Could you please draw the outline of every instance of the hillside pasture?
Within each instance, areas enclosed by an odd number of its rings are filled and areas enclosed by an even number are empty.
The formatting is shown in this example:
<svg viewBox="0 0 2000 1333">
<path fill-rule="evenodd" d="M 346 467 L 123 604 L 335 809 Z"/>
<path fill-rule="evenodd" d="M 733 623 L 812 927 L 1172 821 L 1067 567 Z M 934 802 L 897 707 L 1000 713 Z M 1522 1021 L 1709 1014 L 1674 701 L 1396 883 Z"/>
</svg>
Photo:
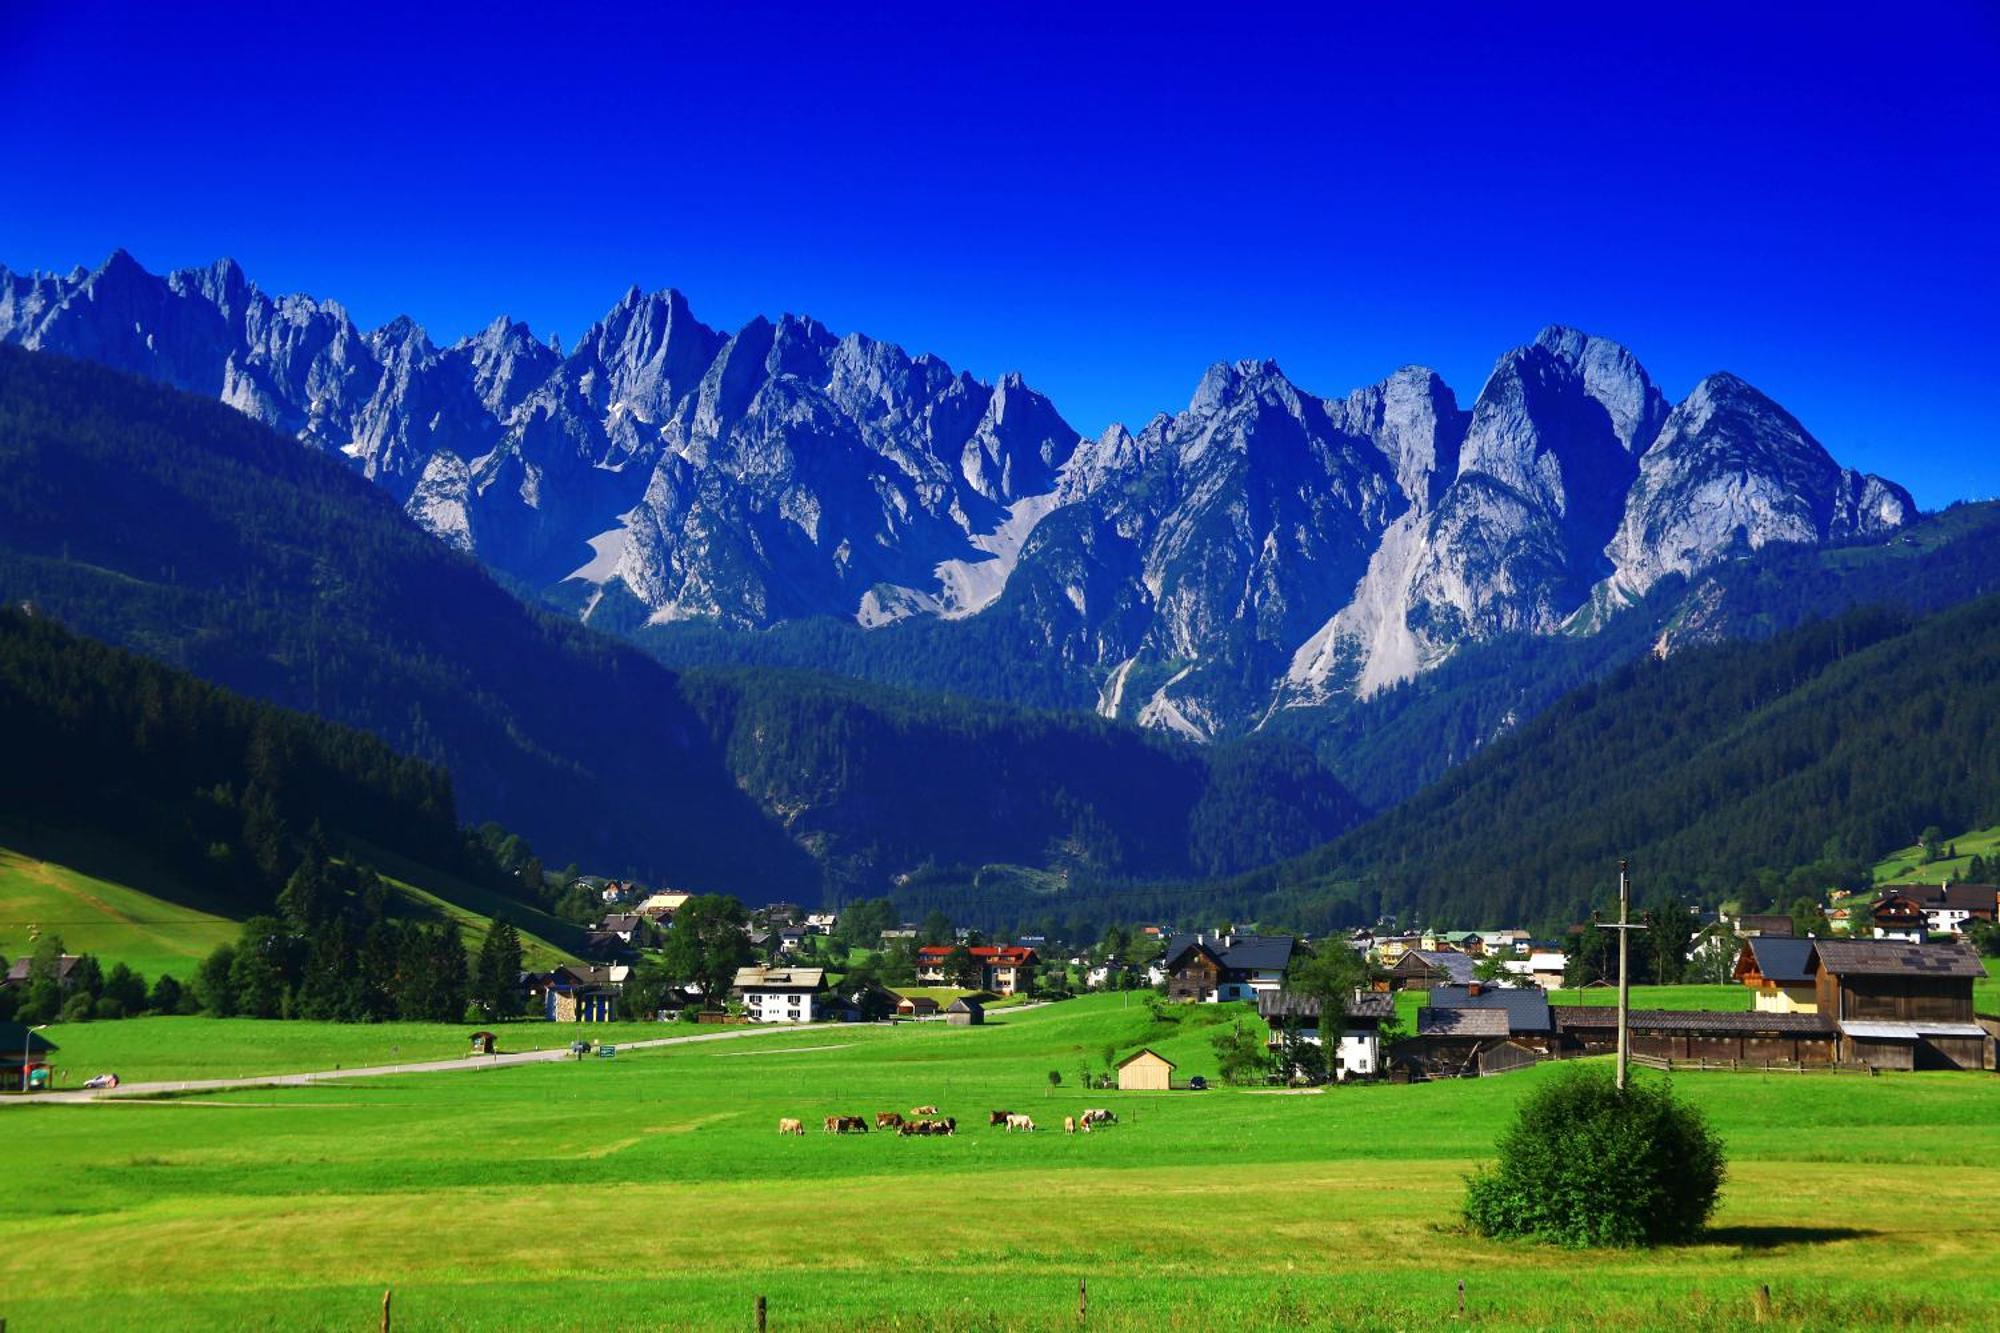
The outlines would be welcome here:
<svg viewBox="0 0 2000 1333">
<path fill-rule="evenodd" d="M 1968 878 L 1971 858 L 1977 854 L 1991 864 L 2000 854 L 2000 824 L 1992 827 L 1969 831 L 1944 840 L 1948 848 L 1956 851 L 1957 855 L 1925 864 L 1921 844 L 1915 844 L 1893 851 L 1874 865 L 1872 875 L 1876 885 L 1891 883 L 1938 884 L 1946 881 L 1963 882 Z"/>
<path fill-rule="evenodd" d="M 772 1329 L 1075 1329 L 1078 1280 L 1088 1281 L 1090 1328 L 1453 1326 L 1460 1278 L 1472 1321 L 1487 1327 L 1735 1328 L 1750 1322 L 1752 1292 L 1769 1283 L 1777 1328 L 1856 1326 L 1990 1327 L 1999 1313 L 2000 1078 L 1946 1073 L 1841 1081 L 1744 1073 L 1676 1078 L 1729 1142 L 1732 1173 L 1709 1241 L 1683 1250 L 1588 1255 L 1475 1239 L 1457 1225 L 1463 1179 L 1547 1065 L 1498 1079 L 1332 1089 L 1317 1097 L 1087 1091 L 1045 1077 L 1149 1044 L 1192 1073 L 1215 1074 L 1208 1036 L 1243 1013 L 1212 1005 L 1164 1019 L 1107 995 L 999 1016 L 983 1029 L 934 1024 L 824 1028 L 589 1061 L 106 1104 L 0 1109 L 23 1190 L 0 1220 L 0 1316 L 32 1328 L 359 1327 L 374 1319 L 384 1287 L 394 1287 L 399 1328 L 747 1328 L 754 1296 L 768 1296 Z M 819 1118 L 928 1104 L 960 1119 L 952 1138 L 824 1135 Z M 1062 1134 L 1060 1118 L 1092 1104 L 1114 1108 L 1121 1123 L 1087 1136 Z M 1034 1135 L 986 1128 L 986 1111 L 1003 1108 L 1035 1116 Z M 319 1040 L 320 1025 L 272 1024 L 274 1035 Z M 805 1119 L 804 1138 L 775 1134 L 781 1116 Z M 1950 1281 L 1908 1282 L 1909 1272 L 1950 1273 Z"/>
<path fill-rule="evenodd" d="M 124 865 L 113 878 L 80 870 L 11 846 L 0 846 L 0 954 L 11 960 L 31 952 L 35 935 L 60 935 L 68 952 L 96 954 L 107 968 L 122 961 L 151 980 L 164 972 L 189 979 L 199 961 L 219 944 L 235 941 L 240 926 L 229 918 L 184 901 L 184 895 L 156 896 L 166 886 L 141 864 Z M 155 893 L 132 887 L 132 883 L 151 883 Z"/>
</svg>

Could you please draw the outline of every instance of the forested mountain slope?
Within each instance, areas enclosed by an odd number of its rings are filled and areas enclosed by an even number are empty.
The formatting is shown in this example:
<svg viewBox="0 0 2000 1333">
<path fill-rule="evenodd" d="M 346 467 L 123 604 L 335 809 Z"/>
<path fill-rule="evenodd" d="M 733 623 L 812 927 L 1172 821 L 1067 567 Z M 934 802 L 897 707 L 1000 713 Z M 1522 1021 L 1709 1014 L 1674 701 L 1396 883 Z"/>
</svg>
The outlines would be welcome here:
<svg viewBox="0 0 2000 1333">
<path fill-rule="evenodd" d="M 548 859 L 760 899 L 876 889 L 930 863 L 1012 860 L 1120 874 L 1223 874 L 1304 849 L 1354 823 L 1355 804 L 1296 747 L 1270 744 L 1208 752 L 1084 715 L 1055 718 L 823 683 L 789 672 L 736 673 L 693 682 L 599 633 L 524 606 L 466 558 L 417 528 L 381 491 L 343 466 L 221 406 L 87 364 L 0 348 L 0 593 L 93 636 L 132 647 L 232 688 L 373 732 L 395 749 L 449 769 L 466 819 L 493 819 L 524 834 Z"/>
<path fill-rule="evenodd" d="M 2000 593 L 1918 620 L 1887 610 L 1861 610 L 1784 632 L 1766 641 L 1712 645 L 1630 664 L 1565 696 L 1535 721 L 1497 742 L 1415 798 L 1311 854 L 1216 887 L 1216 902 L 1302 923 L 1373 920 L 1378 910 L 1472 926 L 1521 921 L 1551 924 L 1576 918 L 1614 882 L 1616 859 L 1627 856 L 1645 884 L 1724 896 L 1764 867 L 1784 870 L 1832 856 L 1866 861 L 1911 841 L 1924 827 L 1977 828 L 2000 819 Z"/>
</svg>

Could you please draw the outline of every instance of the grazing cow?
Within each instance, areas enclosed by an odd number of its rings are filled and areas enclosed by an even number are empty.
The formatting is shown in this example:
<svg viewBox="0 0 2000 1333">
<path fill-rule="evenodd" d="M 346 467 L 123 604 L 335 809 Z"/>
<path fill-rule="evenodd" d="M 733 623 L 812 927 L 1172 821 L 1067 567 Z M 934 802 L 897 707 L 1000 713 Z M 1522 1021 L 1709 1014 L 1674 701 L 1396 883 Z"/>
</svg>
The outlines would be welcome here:
<svg viewBox="0 0 2000 1333">
<path fill-rule="evenodd" d="M 938 1107 L 934 1105 L 925 1105 L 912 1108 L 910 1115 L 914 1118 L 933 1117 L 938 1114 Z"/>
<path fill-rule="evenodd" d="M 1035 1124 L 1031 1117 L 1025 1114 L 1011 1114 L 1007 1117 L 1006 1128 L 1009 1133 L 1017 1129 L 1030 1132 L 1035 1131 Z"/>
<path fill-rule="evenodd" d="M 805 1133 L 802 1121 L 796 1118 L 785 1117 L 780 1119 L 777 1132 L 782 1135 L 802 1135 Z"/>
<path fill-rule="evenodd" d="M 1105 1124 L 1116 1123 L 1116 1117 L 1110 1110 L 1102 1108 L 1092 1108 L 1084 1111 L 1080 1118 L 1084 1124 Z"/>
<path fill-rule="evenodd" d="M 1065 1134 L 1073 1134 L 1077 1132 L 1077 1122 L 1074 1116 L 1066 1116 L 1063 1121 Z"/>
<path fill-rule="evenodd" d="M 994 1110 L 989 1112 L 989 1126 L 995 1127 L 1004 1125 L 1012 1113 L 1006 1110 Z"/>
<path fill-rule="evenodd" d="M 860 1116 L 843 1117 L 843 1124 L 841 1132 L 867 1133 L 869 1128 L 865 1118 Z"/>
<path fill-rule="evenodd" d="M 905 1123 L 903 1116 L 899 1113 L 891 1111 L 876 1114 L 875 1120 L 877 1129 L 886 1129 L 900 1126 Z"/>
<path fill-rule="evenodd" d="M 839 1131 L 841 1117 L 831 1115 L 824 1118 L 823 1127 L 825 1133 L 834 1133 Z"/>
</svg>

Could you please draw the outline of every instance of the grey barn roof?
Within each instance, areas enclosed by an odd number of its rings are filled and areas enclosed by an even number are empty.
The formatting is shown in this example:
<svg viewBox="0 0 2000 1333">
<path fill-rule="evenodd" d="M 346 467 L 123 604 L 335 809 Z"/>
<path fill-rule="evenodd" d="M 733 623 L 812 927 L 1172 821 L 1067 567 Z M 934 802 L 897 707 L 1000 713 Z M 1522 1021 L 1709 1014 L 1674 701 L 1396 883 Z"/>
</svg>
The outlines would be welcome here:
<svg viewBox="0 0 2000 1333">
<path fill-rule="evenodd" d="M 1418 1036 L 1505 1037 L 1509 1035 L 1508 1014 L 1498 1009 L 1442 1008 L 1423 1007 L 1418 1010 L 1417 1032 Z"/>
<path fill-rule="evenodd" d="M 1916 944 L 1890 940 L 1856 941 L 1826 939 L 1816 941 L 1819 964 L 1837 976 L 1850 975 L 1918 977 L 1923 976 L 1984 978 L 1984 964 L 1972 946 L 1962 941 L 1938 944 Z"/>
<path fill-rule="evenodd" d="M 1549 1003 L 1544 992 L 1538 988 L 1482 988 L 1476 995 L 1466 986 L 1442 986 L 1432 988 L 1427 997 L 1429 1005 L 1434 1008 L 1486 1009 L 1506 1011 L 1511 1031 L 1518 1032 L 1549 1032 L 1552 1026 Z"/>
<path fill-rule="evenodd" d="M 1630 1026 L 1636 1030 L 1701 1034 L 1830 1033 L 1834 1030 L 1831 1021 L 1817 1014 L 1767 1012 L 1636 1010 L 1629 1015 Z M 1553 1011 L 1558 1029 L 1589 1028 L 1616 1028 L 1616 1006 L 1558 1006 Z"/>
<path fill-rule="evenodd" d="M 1318 997 L 1280 992 L 1275 994 L 1264 992 L 1258 995 L 1259 1015 L 1267 1020 L 1289 1018 L 1309 1018 L 1317 1020 L 1321 1007 Z M 1394 997 L 1386 993 L 1366 991 L 1356 993 L 1349 1001 L 1348 1018 L 1381 1021 L 1394 1013 Z"/>
<path fill-rule="evenodd" d="M 1469 955 L 1453 951 L 1437 951 L 1415 950 L 1412 954 L 1450 978 L 1453 983 L 1462 985 L 1471 983 L 1475 978 L 1476 963 Z"/>
</svg>

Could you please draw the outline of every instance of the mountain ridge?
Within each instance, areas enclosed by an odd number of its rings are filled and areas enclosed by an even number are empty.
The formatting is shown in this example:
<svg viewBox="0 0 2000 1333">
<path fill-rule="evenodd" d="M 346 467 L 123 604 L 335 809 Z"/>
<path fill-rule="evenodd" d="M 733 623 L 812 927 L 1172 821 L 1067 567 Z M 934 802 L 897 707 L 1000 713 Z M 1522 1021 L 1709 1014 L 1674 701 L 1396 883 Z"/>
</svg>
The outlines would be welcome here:
<svg viewBox="0 0 2000 1333">
<path fill-rule="evenodd" d="M 1627 348 L 1558 324 L 1502 355 L 1467 408 L 1436 372 L 1412 366 L 1338 398 L 1306 392 L 1269 359 L 1211 365 L 1182 411 L 1085 439 L 1016 374 L 985 385 L 931 357 L 791 314 L 724 333 L 699 323 L 681 292 L 631 289 L 566 352 L 505 317 L 443 349 L 405 318 L 362 332 L 335 302 L 265 295 L 230 261 L 155 278 L 120 250 L 94 272 L 0 276 L 0 340 L 96 359 L 214 397 L 351 462 L 428 530 L 571 615 L 629 634 L 690 621 L 756 631 L 824 615 L 878 628 L 917 618 L 971 624 L 1003 607 L 1028 644 L 1053 657 L 1101 712 L 1206 741 L 1257 729 L 1277 712 L 1369 695 L 1434 668 L 1463 647 L 1513 633 L 1587 632 L 1669 572 L 1693 574 L 1747 548 L 1887 535 L 1916 517 L 1914 501 L 1895 483 L 1843 469 L 1794 418 L 1734 375 L 1711 376 L 1673 405 Z"/>
</svg>

